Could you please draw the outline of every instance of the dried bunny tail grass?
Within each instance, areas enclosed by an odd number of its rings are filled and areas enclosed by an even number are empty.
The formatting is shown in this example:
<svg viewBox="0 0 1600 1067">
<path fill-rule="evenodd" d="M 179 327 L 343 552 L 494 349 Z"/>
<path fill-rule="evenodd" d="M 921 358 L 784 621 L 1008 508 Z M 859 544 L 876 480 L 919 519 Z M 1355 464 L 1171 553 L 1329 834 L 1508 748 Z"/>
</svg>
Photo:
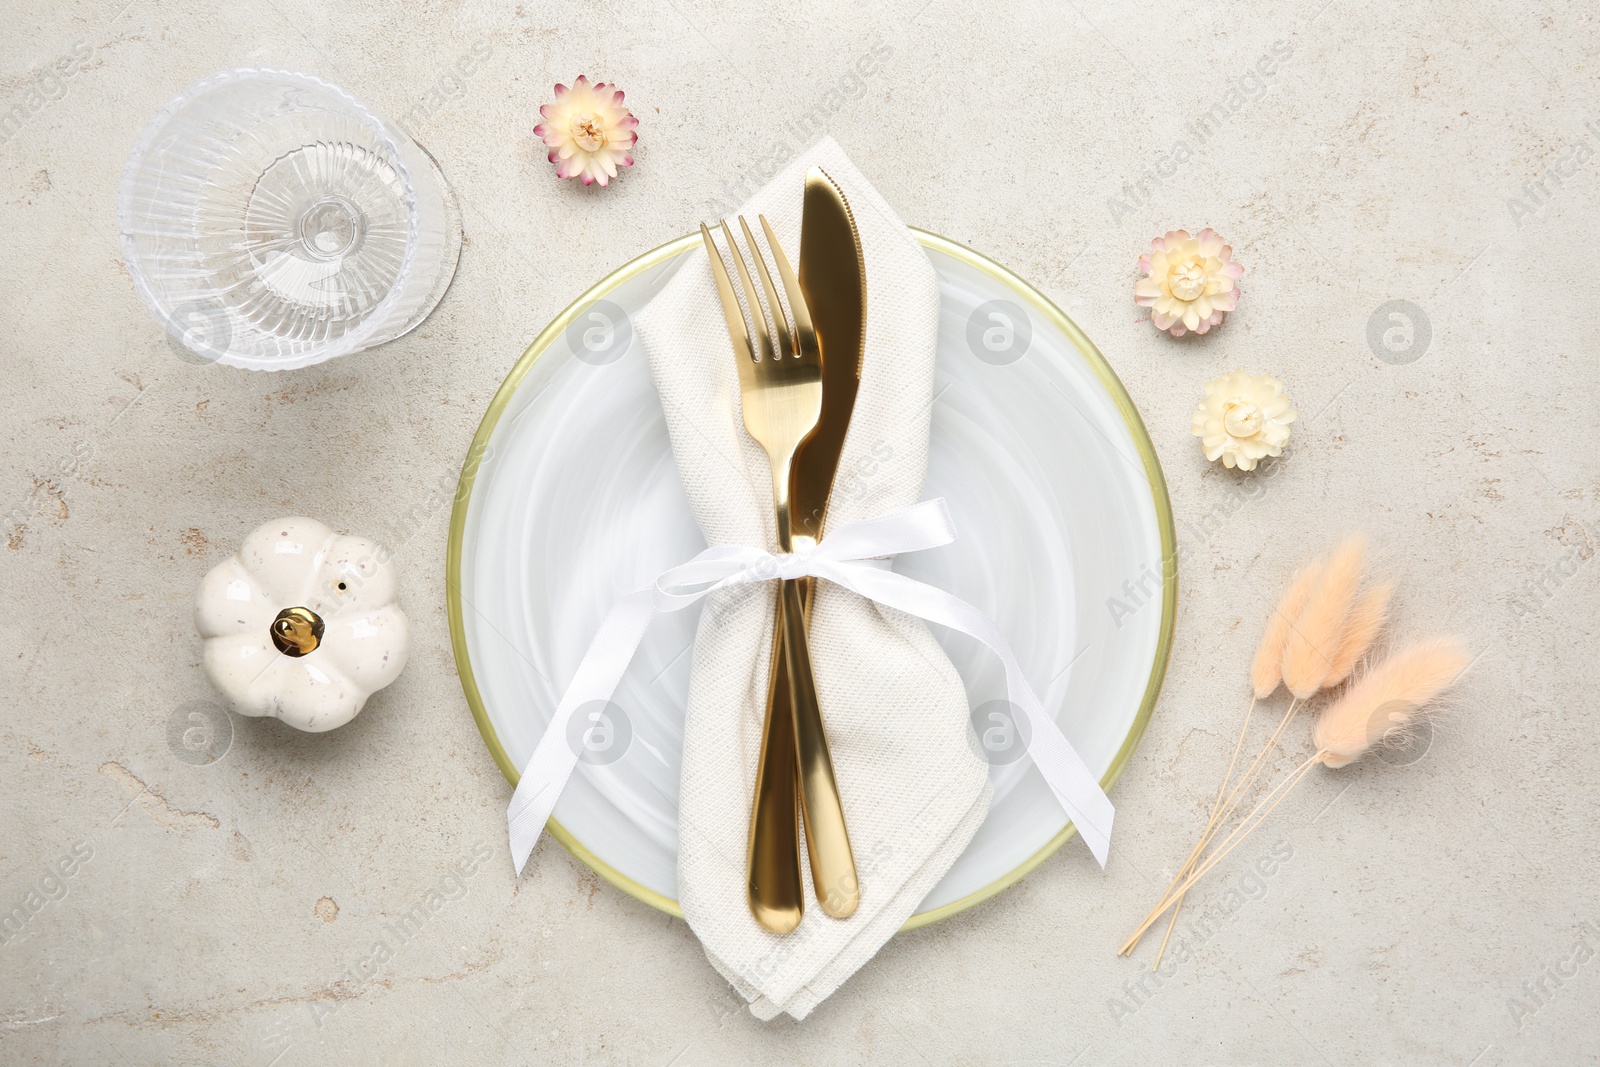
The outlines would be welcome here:
<svg viewBox="0 0 1600 1067">
<path fill-rule="evenodd" d="M 1461 642 L 1455 638 L 1439 638 L 1411 644 L 1361 677 L 1333 706 L 1322 714 L 1312 732 L 1318 749 L 1275 786 L 1213 851 L 1165 895 L 1123 946 L 1126 953 L 1167 909 L 1175 906 L 1207 874 L 1259 826 L 1319 762 L 1331 768 L 1340 768 L 1361 757 L 1374 743 L 1406 731 L 1425 714 L 1428 705 L 1458 678 L 1471 662 Z"/>
<path fill-rule="evenodd" d="M 1251 669 L 1251 683 L 1256 699 L 1264 699 L 1276 690 L 1283 678 L 1282 669 L 1285 646 L 1294 623 L 1304 610 L 1324 566 L 1324 559 L 1318 558 L 1303 566 L 1295 575 L 1288 589 L 1269 620 L 1258 645 Z"/>
<path fill-rule="evenodd" d="M 1329 689 L 1343 682 L 1371 648 L 1387 620 L 1392 587 L 1389 583 L 1381 583 L 1365 593 L 1352 609 L 1338 649 L 1323 685 Z"/>
<path fill-rule="evenodd" d="M 1419 641 L 1396 653 L 1358 679 L 1343 696 L 1319 717 L 1312 734 L 1322 763 L 1331 768 L 1340 768 L 1360 758 L 1375 744 L 1391 734 L 1405 730 L 1425 713 L 1426 706 L 1459 677 L 1470 661 L 1462 642 L 1453 636 Z"/>
<path fill-rule="evenodd" d="M 1366 535 L 1358 534 L 1346 539 L 1334 552 L 1313 587 L 1304 609 L 1294 623 L 1286 640 L 1283 657 L 1283 678 L 1290 691 L 1301 700 L 1308 699 L 1324 685 L 1338 650 L 1362 576 L 1366 545 Z"/>
</svg>

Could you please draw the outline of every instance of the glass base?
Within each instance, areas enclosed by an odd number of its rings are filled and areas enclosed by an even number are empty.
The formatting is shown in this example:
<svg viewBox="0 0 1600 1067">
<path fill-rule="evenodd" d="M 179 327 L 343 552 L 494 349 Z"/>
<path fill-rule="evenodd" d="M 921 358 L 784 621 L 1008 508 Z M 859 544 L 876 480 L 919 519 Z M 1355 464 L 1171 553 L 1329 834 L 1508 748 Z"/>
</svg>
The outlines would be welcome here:
<svg viewBox="0 0 1600 1067">
<path fill-rule="evenodd" d="M 444 249 L 439 258 L 439 273 L 432 287 L 415 312 L 395 336 L 403 336 L 418 327 L 433 311 L 448 291 L 458 266 L 460 252 L 463 242 L 463 214 L 455 191 L 430 151 L 423 145 L 415 145 L 426 159 L 443 193 L 445 213 L 444 228 Z"/>
<path fill-rule="evenodd" d="M 406 250 L 406 211 L 397 173 L 382 157 L 350 144 L 319 142 L 294 149 L 276 158 L 256 180 L 244 212 L 244 239 L 215 262 L 213 286 L 231 312 L 259 330 L 289 337 L 332 339 L 357 327 L 381 304 L 398 277 Z M 435 271 L 426 291 L 391 338 L 404 335 L 425 320 L 447 291 L 457 266 L 462 239 L 461 214 L 456 196 L 431 153 L 420 152 L 442 193 L 445 219 L 417 251 L 418 267 Z"/>
</svg>

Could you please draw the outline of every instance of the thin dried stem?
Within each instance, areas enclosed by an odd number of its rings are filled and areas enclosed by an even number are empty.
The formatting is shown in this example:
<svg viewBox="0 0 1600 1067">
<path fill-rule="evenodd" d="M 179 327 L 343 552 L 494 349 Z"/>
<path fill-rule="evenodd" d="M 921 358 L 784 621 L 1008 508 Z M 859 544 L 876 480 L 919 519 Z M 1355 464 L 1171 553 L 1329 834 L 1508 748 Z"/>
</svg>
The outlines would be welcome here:
<svg viewBox="0 0 1600 1067">
<path fill-rule="evenodd" d="M 1185 892 L 1219 863 L 1267 818 L 1314 766 L 1320 764 L 1326 754 L 1320 752 L 1308 758 L 1299 765 L 1262 800 L 1242 824 L 1234 830 L 1218 849 L 1209 855 L 1177 892 Z"/>
<path fill-rule="evenodd" d="M 1198 841 L 1178 873 L 1169 884 L 1166 894 L 1170 896 L 1174 888 L 1198 859 L 1207 843 L 1214 837 L 1218 829 L 1235 810 L 1240 792 L 1254 777 L 1263 760 L 1276 744 L 1296 712 L 1300 702 L 1296 700 L 1291 702 L 1283 718 L 1261 751 L 1227 797 L 1220 815 L 1214 807 L 1212 816 Z M 1118 955 L 1126 955 L 1132 952 L 1142 936 L 1142 929 L 1129 939 L 1119 950 Z M 1228 784 L 1225 779 L 1221 788 L 1226 789 Z"/>
<path fill-rule="evenodd" d="M 1304 707 L 1305 701 L 1292 700 L 1281 721 L 1260 752 L 1230 793 L 1223 812 L 1208 827 L 1197 848 L 1203 849 L 1232 815 L 1239 803 L 1241 793 L 1254 782 L 1266 757 L 1278 744 L 1284 732 L 1299 710 Z"/>
<path fill-rule="evenodd" d="M 1180 887 L 1184 885 L 1192 884 L 1192 878 L 1187 878 L 1180 879 L 1177 885 L 1171 887 L 1147 917 L 1147 921 L 1131 935 L 1124 947 L 1123 954 L 1130 953 L 1152 921 L 1170 906 L 1175 899 L 1179 899 L 1186 894 L 1186 890 Z M 1231 841 L 1238 832 L 1240 827 L 1244 826 L 1273 796 L 1282 783 L 1271 790 L 1230 834 L 1224 841 L 1225 846 Z M 1202 841 L 1200 847 L 1204 847 L 1216 833 Z M 1284 723 L 1280 725 L 1280 729 L 1287 721 L 1290 715 L 1286 714 Z M 1268 749 L 1272 746 L 1274 740 L 1269 740 Z"/>
<path fill-rule="evenodd" d="M 1154 961 L 1151 966 L 1152 971 L 1157 970 L 1174 931 L 1176 922 L 1181 911 L 1184 895 L 1180 894 L 1175 901 L 1171 911 L 1171 917 Z M 1187 873 L 1187 867 L 1183 873 Z"/>
<path fill-rule="evenodd" d="M 1268 793 L 1213 853 L 1209 855 L 1179 887 L 1162 900 L 1134 933 L 1133 938 L 1139 937 L 1173 904 L 1233 850 L 1268 816 L 1323 757 L 1326 752 L 1320 751 L 1309 757 Z"/>
<path fill-rule="evenodd" d="M 1216 823 L 1223 805 L 1224 795 L 1232 778 L 1253 713 L 1259 698 L 1253 697 L 1243 721 L 1229 764 L 1212 804 L 1207 823 L 1194 848 L 1167 888 L 1169 893 L 1193 868 L 1207 839 Z M 1181 896 L 1176 906 L 1152 968 L 1158 967 L 1170 939 L 1182 905 Z M 1136 941 L 1129 949 L 1136 946 Z"/>
</svg>

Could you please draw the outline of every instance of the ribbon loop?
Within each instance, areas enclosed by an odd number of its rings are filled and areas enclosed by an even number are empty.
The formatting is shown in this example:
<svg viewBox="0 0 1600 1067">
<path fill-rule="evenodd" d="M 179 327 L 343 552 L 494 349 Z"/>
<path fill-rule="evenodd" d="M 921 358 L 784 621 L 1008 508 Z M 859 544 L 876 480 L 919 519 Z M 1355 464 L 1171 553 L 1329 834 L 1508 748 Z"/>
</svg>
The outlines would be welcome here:
<svg viewBox="0 0 1600 1067">
<path fill-rule="evenodd" d="M 943 499 L 936 499 L 833 530 L 814 546 L 795 553 L 772 553 L 748 546 L 714 545 L 618 602 L 605 617 L 522 774 L 508 808 L 510 847 L 517 874 L 521 874 L 559 795 L 577 764 L 579 753 L 568 741 L 568 723 L 578 707 L 610 700 L 655 613 L 683 610 L 715 591 L 734 586 L 811 577 L 828 580 L 877 603 L 959 631 L 987 645 L 1003 662 L 1011 701 L 1024 711 L 1031 729 L 1030 756 L 1102 868 L 1107 860 L 1114 810 L 1100 786 L 1032 690 L 998 626 L 983 612 L 953 595 L 889 570 L 889 556 L 946 545 L 957 539 L 953 519 Z"/>
</svg>

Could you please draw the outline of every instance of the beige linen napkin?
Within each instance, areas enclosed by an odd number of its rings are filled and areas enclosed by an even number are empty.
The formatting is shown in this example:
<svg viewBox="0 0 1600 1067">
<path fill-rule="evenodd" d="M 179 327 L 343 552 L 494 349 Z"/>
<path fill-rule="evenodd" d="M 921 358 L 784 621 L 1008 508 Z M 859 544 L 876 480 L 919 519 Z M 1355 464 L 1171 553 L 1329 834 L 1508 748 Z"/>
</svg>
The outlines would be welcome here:
<svg viewBox="0 0 1600 1067">
<path fill-rule="evenodd" d="M 774 588 L 769 584 L 721 590 L 706 601 L 696 640 L 684 737 L 679 812 L 678 894 L 684 914 L 715 966 L 766 1020 L 784 1012 L 801 1019 L 876 953 L 959 856 L 986 814 L 991 794 L 985 764 L 968 744 L 968 704 L 961 679 L 923 622 L 825 582 L 818 582 L 810 630 L 815 676 L 861 884 L 859 910 L 848 920 L 831 919 L 817 905 L 806 868 L 807 910 L 801 926 L 790 935 L 773 935 L 755 923 L 746 900 L 746 849 L 774 625 Z M 792 263 L 798 261 L 804 173 L 822 165 L 850 201 L 863 246 L 868 298 L 866 351 L 860 387 L 840 466 L 851 488 L 830 501 L 829 527 L 883 514 L 919 501 L 926 467 L 939 302 L 936 272 L 905 226 L 830 138 L 793 161 L 740 210 L 758 234 L 757 214 L 766 214 Z M 634 321 L 659 389 L 678 467 L 697 520 L 709 544 L 746 544 L 776 550 L 768 459 L 744 430 L 733 354 L 708 262 L 697 250 Z"/>
</svg>

